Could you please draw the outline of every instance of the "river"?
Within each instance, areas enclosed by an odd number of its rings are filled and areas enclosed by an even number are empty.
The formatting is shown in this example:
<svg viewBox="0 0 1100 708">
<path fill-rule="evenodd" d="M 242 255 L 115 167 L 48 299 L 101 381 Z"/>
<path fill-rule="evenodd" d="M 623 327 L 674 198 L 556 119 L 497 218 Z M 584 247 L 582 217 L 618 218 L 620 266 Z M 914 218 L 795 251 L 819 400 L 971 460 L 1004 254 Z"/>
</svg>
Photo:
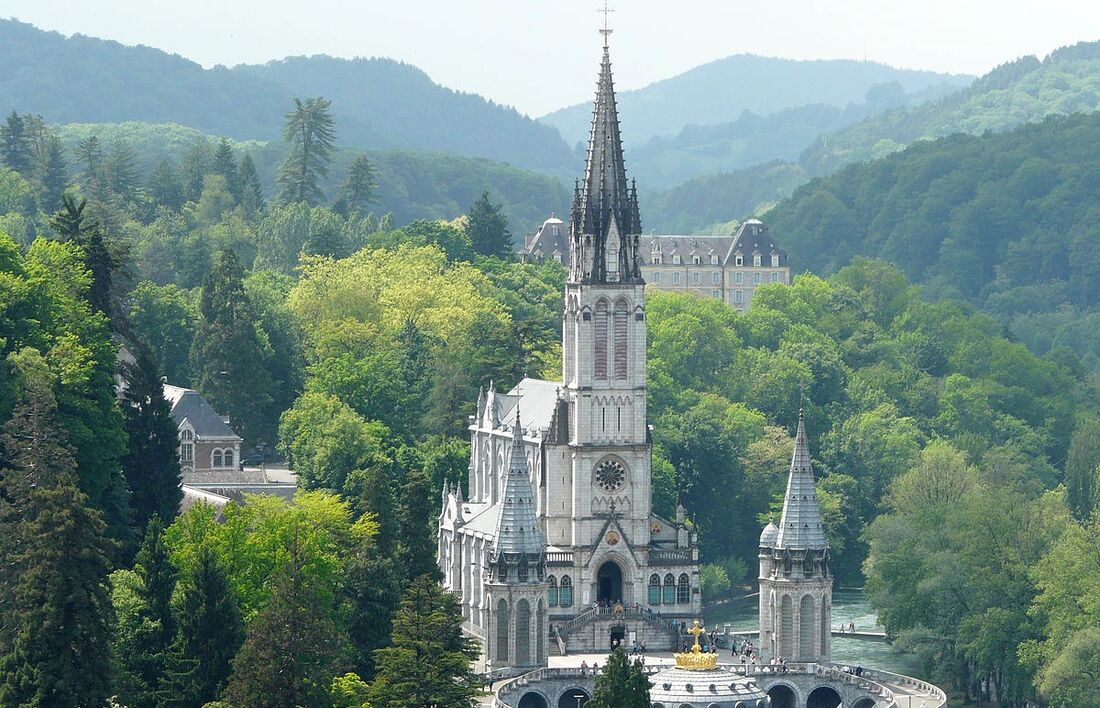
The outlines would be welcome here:
<svg viewBox="0 0 1100 708">
<path fill-rule="evenodd" d="M 832 641 L 832 658 L 835 662 L 872 667 L 912 676 L 918 673 L 916 658 L 912 655 L 896 650 L 887 642 L 852 638 L 833 635 Z M 883 631 L 863 592 L 858 590 L 839 590 L 833 592 L 832 623 L 834 627 L 853 622 L 858 630 Z M 704 612 L 704 619 L 708 627 L 720 627 L 729 622 L 735 631 L 758 630 L 758 599 L 754 596 L 731 604 L 713 607 Z"/>
</svg>

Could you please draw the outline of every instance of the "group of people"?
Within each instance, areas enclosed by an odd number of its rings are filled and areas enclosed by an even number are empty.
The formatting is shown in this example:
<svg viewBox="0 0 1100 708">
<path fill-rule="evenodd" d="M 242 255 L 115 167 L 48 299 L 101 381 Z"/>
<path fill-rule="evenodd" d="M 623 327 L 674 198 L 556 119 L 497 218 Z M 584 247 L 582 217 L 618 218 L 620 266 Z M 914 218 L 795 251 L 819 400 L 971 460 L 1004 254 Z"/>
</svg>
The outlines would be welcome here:
<svg viewBox="0 0 1100 708">
<path fill-rule="evenodd" d="M 750 641 L 742 639 L 739 644 L 734 647 L 731 652 L 731 656 L 738 657 L 742 666 L 758 666 L 760 662 L 754 644 Z"/>
<path fill-rule="evenodd" d="M 846 665 L 842 666 L 842 671 L 848 674 L 853 675 L 859 677 L 863 677 L 864 670 L 862 666 L 860 665 L 853 667 Z"/>
<path fill-rule="evenodd" d="M 846 625 L 842 623 L 839 628 L 839 631 L 843 633 L 844 632 L 853 633 L 856 631 L 855 627 L 854 622 L 850 622 Z"/>
<path fill-rule="evenodd" d="M 646 645 L 644 641 L 640 642 L 636 641 L 632 644 L 630 655 L 633 656 L 639 656 L 644 659 L 647 650 Z"/>
</svg>

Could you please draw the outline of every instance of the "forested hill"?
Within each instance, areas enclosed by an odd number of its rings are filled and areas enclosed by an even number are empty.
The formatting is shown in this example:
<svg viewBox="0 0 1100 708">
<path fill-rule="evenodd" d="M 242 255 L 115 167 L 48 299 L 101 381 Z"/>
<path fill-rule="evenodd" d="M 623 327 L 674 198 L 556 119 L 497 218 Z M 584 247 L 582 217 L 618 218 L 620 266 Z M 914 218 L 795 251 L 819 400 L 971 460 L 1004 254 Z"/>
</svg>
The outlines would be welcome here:
<svg viewBox="0 0 1100 708">
<path fill-rule="evenodd" d="M 768 214 L 768 221 L 799 269 L 825 274 L 837 271 L 857 256 L 873 256 L 896 262 L 933 297 L 962 297 L 1000 317 L 1018 337 L 1040 352 L 1059 345 L 1072 346 L 1092 367 L 1100 368 L 1100 212 L 1096 199 L 1100 183 L 1100 113 L 1051 118 L 1007 133 L 978 136 L 955 135 L 937 141 L 922 142 L 882 159 L 845 168 L 837 174 L 805 184 Z"/>
<path fill-rule="evenodd" d="M 872 62 L 845 60 L 801 61 L 741 54 L 714 61 L 637 90 L 618 92 L 618 104 L 625 124 L 623 138 L 629 143 L 639 144 L 655 136 L 673 136 L 687 125 L 708 125 L 734 121 L 746 110 L 763 116 L 800 105 L 823 104 L 844 108 L 850 103 L 862 103 L 869 88 L 877 84 L 897 82 L 907 94 L 946 82 L 962 87 L 974 78 L 923 71 L 903 70 Z M 559 110 L 540 118 L 542 122 L 557 127 L 572 145 L 586 138 L 591 116 L 591 105 L 584 103 Z"/>
<path fill-rule="evenodd" d="M 555 130 L 479 96 L 453 91 L 436 84 L 418 68 L 387 59 L 340 60 L 327 57 L 294 58 L 265 65 L 206 69 L 182 57 L 144 46 L 133 47 L 80 35 L 67 38 L 14 20 L 0 21 L 0 113 L 39 113 L 52 123 L 139 121 L 157 123 L 173 122 L 209 133 L 243 139 L 279 139 L 284 115 L 292 106 L 292 97 L 324 95 L 332 101 L 341 145 L 363 148 L 408 148 L 447 151 L 493 159 L 523 167 L 563 174 L 573 172 L 574 155 Z"/>
<path fill-rule="evenodd" d="M 1042 119 L 1050 115 L 1094 111 L 1100 103 L 1100 42 L 1087 42 L 1059 49 L 1042 61 L 1033 56 L 1027 56 L 1005 64 L 979 79 L 966 89 L 937 101 L 887 112 L 834 132 L 808 149 L 801 159 L 802 165 L 813 175 L 829 174 L 843 165 L 872 158 L 921 139 L 941 137 L 959 132 L 977 135 L 987 131 L 999 132 Z"/>
</svg>

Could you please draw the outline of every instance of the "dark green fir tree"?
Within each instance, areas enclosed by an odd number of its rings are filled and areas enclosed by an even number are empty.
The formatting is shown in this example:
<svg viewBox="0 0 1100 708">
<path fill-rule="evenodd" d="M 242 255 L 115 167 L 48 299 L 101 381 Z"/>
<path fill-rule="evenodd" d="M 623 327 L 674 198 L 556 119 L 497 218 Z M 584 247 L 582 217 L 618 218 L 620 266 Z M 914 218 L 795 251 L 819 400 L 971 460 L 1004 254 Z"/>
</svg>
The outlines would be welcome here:
<svg viewBox="0 0 1100 708">
<path fill-rule="evenodd" d="M 241 197 L 240 182 L 235 157 L 231 146 L 228 140 L 223 138 L 219 143 L 214 153 L 211 169 L 212 173 L 221 175 L 225 178 L 228 190 L 239 203 Z"/>
<path fill-rule="evenodd" d="M 104 172 L 108 188 L 112 193 L 125 197 L 130 197 L 139 185 L 140 173 L 137 162 L 137 156 L 135 151 L 129 143 L 121 138 L 116 138 L 112 143 L 110 152 L 104 162 Z"/>
<path fill-rule="evenodd" d="M 78 176 L 83 192 L 89 196 L 98 196 L 102 194 L 105 188 L 103 172 L 103 151 L 101 142 L 96 135 L 91 135 L 78 143 L 75 149 L 75 156 L 80 169 Z"/>
<path fill-rule="evenodd" d="M 290 153 L 279 169 L 278 178 L 281 200 L 286 203 L 303 202 L 314 206 L 324 200 L 319 181 L 327 176 L 334 152 L 335 130 L 330 110 L 331 102 L 324 98 L 319 97 L 302 100 L 295 97 L 295 109 L 287 113 L 283 133 L 284 140 L 290 147 Z"/>
<path fill-rule="evenodd" d="M 181 473 L 178 455 L 178 427 L 171 415 L 171 409 L 163 394 L 163 385 L 155 360 L 146 347 L 139 345 L 135 364 L 126 367 L 125 388 L 122 398 L 125 429 L 129 439 L 128 451 L 121 463 L 132 493 L 131 503 L 137 528 L 141 531 L 151 517 L 156 516 L 170 523 L 177 513 L 181 499 Z"/>
<path fill-rule="evenodd" d="M 435 513 L 432 509 L 431 499 L 433 498 L 431 481 L 427 474 L 420 470 L 410 470 L 402 487 L 397 513 L 400 530 L 400 538 L 397 549 L 399 565 L 407 578 L 416 578 L 426 576 L 439 580 L 441 576 L 436 561 L 436 543 L 433 529 Z"/>
<path fill-rule="evenodd" d="M 486 191 L 470 208 L 466 230 L 475 251 L 481 255 L 494 256 L 504 259 L 511 258 L 514 253 L 511 234 L 508 230 L 508 222 L 501 205 L 492 203 Z"/>
<path fill-rule="evenodd" d="M 162 159 L 152 173 L 148 185 L 149 194 L 156 204 L 167 207 L 173 210 L 178 210 L 182 204 L 182 190 L 176 171 L 166 159 Z"/>
<path fill-rule="evenodd" d="M 0 128 L 0 163 L 30 179 L 34 163 L 34 152 L 24 117 L 13 111 Z"/>
<path fill-rule="evenodd" d="M 262 186 L 252 158 L 248 152 L 242 156 L 238 172 L 238 176 L 240 193 L 239 200 L 247 215 L 251 216 L 263 210 L 265 204 Z"/>
<path fill-rule="evenodd" d="M 111 318 L 113 313 L 111 296 L 115 261 L 105 241 L 102 229 L 97 220 L 84 216 L 87 203 L 83 198 L 78 205 L 72 196 L 65 193 L 62 197 L 62 207 L 50 220 L 51 227 L 62 240 L 75 243 L 83 249 L 85 256 L 85 263 L 92 276 L 92 282 L 89 290 L 88 299 L 94 311 L 101 312 Z"/>
<path fill-rule="evenodd" d="M 68 184 L 67 166 L 61 141 L 55 136 L 50 136 L 46 143 L 38 171 L 38 201 L 40 209 L 48 213 L 53 213 L 61 207 L 62 197 Z"/>
<path fill-rule="evenodd" d="M 349 216 L 354 213 L 367 214 L 371 205 L 375 200 L 375 191 L 377 187 L 376 174 L 373 166 L 366 155 L 359 155 L 350 164 L 334 205 L 334 210 L 345 216 Z"/>
<path fill-rule="evenodd" d="M 607 664 L 596 677 L 593 695 L 588 705 L 592 708 L 650 708 L 649 682 L 641 662 L 631 663 L 623 648 L 619 647 L 609 656 Z"/>
</svg>

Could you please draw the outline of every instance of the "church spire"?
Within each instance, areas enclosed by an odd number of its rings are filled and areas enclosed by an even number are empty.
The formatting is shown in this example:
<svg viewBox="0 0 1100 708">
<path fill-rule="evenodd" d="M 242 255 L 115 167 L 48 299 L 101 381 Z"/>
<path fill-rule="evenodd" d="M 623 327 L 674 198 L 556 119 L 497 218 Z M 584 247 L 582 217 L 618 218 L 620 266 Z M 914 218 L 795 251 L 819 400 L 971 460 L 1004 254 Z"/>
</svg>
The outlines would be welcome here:
<svg viewBox="0 0 1100 708">
<path fill-rule="evenodd" d="M 638 239 L 641 229 L 636 190 L 627 182 L 607 38 L 610 31 L 605 28 L 603 53 L 588 144 L 584 178 L 575 192 L 571 225 L 571 281 L 600 283 L 615 282 L 639 282 L 641 277 L 637 255 Z"/>
<path fill-rule="evenodd" d="M 534 496 L 524 446 L 519 410 L 517 405 L 514 424 L 512 445 L 508 467 L 505 478 L 499 518 L 497 524 L 494 551 L 498 557 L 502 554 L 524 554 L 532 561 L 542 557 L 546 544 L 536 513 Z"/>
<path fill-rule="evenodd" d="M 775 542 L 775 548 L 802 549 L 823 549 L 827 547 L 819 504 L 816 495 L 815 483 L 804 420 L 804 413 L 800 407 L 798 424 L 781 520 Z"/>
</svg>

